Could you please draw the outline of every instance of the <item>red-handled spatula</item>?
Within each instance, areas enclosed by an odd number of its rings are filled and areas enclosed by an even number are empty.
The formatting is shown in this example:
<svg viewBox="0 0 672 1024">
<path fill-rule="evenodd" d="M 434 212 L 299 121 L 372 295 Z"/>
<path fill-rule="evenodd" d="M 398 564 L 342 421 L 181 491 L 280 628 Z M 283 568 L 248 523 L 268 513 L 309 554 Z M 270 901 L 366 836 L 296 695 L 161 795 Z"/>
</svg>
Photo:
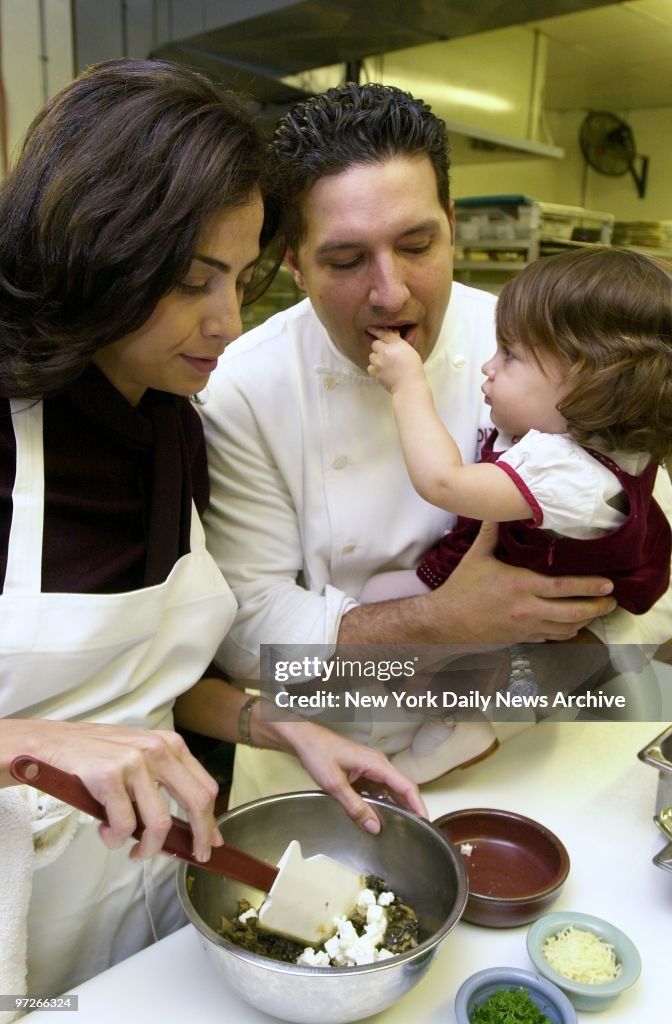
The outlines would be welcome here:
<svg viewBox="0 0 672 1024">
<path fill-rule="evenodd" d="M 188 823 L 172 816 L 172 823 L 161 850 L 206 870 L 242 882 L 267 893 L 267 898 L 259 911 L 259 926 L 312 945 L 321 943 L 335 931 L 334 918 L 351 916 L 364 881 L 363 875 L 323 854 L 303 858 L 299 842 L 292 840 L 276 867 L 228 843 L 212 849 L 208 862 L 200 862 L 193 856 L 193 832 Z M 108 821 L 105 806 L 94 798 L 78 776 L 64 771 L 28 755 L 20 755 L 11 762 L 10 771 L 15 779 L 51 795 L 103 822 Z M 132 835 L 140 839 L 144 827 L 136 808 L 137 827 Z"/>
</svg>

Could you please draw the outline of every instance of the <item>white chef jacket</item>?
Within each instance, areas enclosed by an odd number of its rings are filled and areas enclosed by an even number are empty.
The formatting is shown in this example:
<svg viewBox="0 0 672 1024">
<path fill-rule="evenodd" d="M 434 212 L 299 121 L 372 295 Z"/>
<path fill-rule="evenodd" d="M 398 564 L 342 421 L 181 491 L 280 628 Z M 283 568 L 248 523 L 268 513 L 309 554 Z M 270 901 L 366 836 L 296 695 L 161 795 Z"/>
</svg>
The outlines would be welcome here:
<svg viewBox="0 0 672 1024">
<path fill-rule="evenodd" d="M 342 615 L 355 605 L 365 581 L 377 572 L 417 565 L 426 548 L 453 524 L 455 517 L 425 502 L 413 489 L 404 465 L 389 396 L 381 386 L 336 349 L 316 316 L 308 299 L 275 317 L 228 347 L 202 398 L 211 482 L 211 507 L 205 521 L 209 549 L 221 567 L 225 566 L 240 609 L 216 660 L 232 677 L 258 678 L 260 643 L 325 645 L 325 656 L 334 648 Z M 493 296 L 455 284 L 442 330 L 425 367 L 440 414 L 446 419 L 466 461 L 474 461 L 490 424 L 480 391 L 482 363 L 495 351 Z M 297 759 L 283 753 L 238 747 L 230 805 L 276 792 L 315 787 Z M 402 721 L 381 723 L 362 711 L 354 722 L 332 723 L 332 727 L 389 753 L 406 747 L 419 722 L 416 714 Z"/>
<path fill-rule="evenodd" d="M 375 573 L 415 566 L 429 546 L 454 524 L 454 516 L 425 502 L 413 489 L 404 464 L 389 397 L 383 388 L 336 349 L 307 299 L 273 317 L 228 347 L 202 398 L 211 482 L 211 502 L 204 522 L 209 547 L 232 588 L 240 607 L 216 660 L 233 678 L 259 678 L 259 644 L 326 645 L 326 654 L 335 646 L 341 617 L 354 606 L 365 582 Z M 466 462 L 474 462 L 491 424 L 479 389 L 483 379 L 481 365 L 495 352 L 494 296 L 455 282 L 442 330 L 425 368 L 439 414 L 453 435 Z M 289 789 L 314 786 L 295 760 L 278 753 L 238 748 L 232 802 Z M 619 608 L 613 615 L 614 630 L 601 623 L 595 633 L 620 635 L 622 643 L 662 641 L 672 633 L 672 602 L 668 598 L 645 616 L 633 617 Z M 369 720 L 337 727 L 390 753 L 405 746 L 417 725 L 392 740 L 389 725 Z M 245 765 L 250 766 L 246 785 L 237 786 Z M 672 488 L 667 487 L 667 510 L 672 513 Z"/>
<path fill-rule="evenodd" d="M 307 300 L 277 315 L 228 347 L 202 398 L 211 482 L 211 503 L 205 521 L 209 549 L 224 572 L 238 600 L 239 612 L 218 656 L 221 666 L 233 675 L 256 677 L 260 644 L 335 644 L 342 615 L 355 605 L 364 583 L 377 572 L 415 566 L 427 548 L 454 523 L 455 517 L 421 499 L 414 490 L 404 464 L 388 392 L 335 348 Z M 480 390 L 482 364 L 495 351 L 493 296 L 455 283 L 440 337 L 425 366 L 438 410 L 452 432 L 466 462 L 473 462 L 490 423 Z"/>
</svg>

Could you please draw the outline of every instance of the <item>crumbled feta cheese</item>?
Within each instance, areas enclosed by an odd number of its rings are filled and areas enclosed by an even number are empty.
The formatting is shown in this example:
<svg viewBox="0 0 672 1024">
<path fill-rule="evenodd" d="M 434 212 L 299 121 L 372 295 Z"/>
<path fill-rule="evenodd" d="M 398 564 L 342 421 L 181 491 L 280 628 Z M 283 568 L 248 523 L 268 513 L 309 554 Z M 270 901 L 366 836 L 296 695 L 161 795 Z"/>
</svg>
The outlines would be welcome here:
<svg viewBox="0 0 672 1024">
<path fill-rule="evenodd" d="M 316 952 L 313 947 L 306 947 L 296 961 L 297 965 L 313 967 L 331 967 L 329 955 L 324 951 Z"/>
<path fill-rule="evenodd" d="M 335 934 L 324 943 L 324 953 L 316 954 L 312 947 L 307 947 L 297 959 L 297 964 L 308 966 L 358 966 L 389 958 L 395 954 L 381 946 L 387 928 L 388 916 L 385 908 L 394 902 L 395 896 L 393 892 L 385 892 L 377 896 L 371 889 L 363 888 L 358 896 L 357 909 L 367 919 L 363 934 L 359 936 L 351 921 L 345 918 L 334 919 Z M 326 958 L 317 962 L 318 957 Z"/>
<path fill-rule="evenodd" d="M 460 853 L 466 857 L 470 857 L 473 851 L 473 844 L 469 843 L 462 843 L 460 846 Z"/>
<path fill-rule="evenodd" d="M 363 945 L 364 936 L 358 936 L 353 924 L 345 918 L 339 920 L 336 933 L 324 945 L 332 963 L 338 966 L 352 966 L 364 962 L 363 958 L 366 954 Z"/>
<path fill-rule="evenodd" d="M 374 892 L 368 888 L 363 888 L 360 892 L 357 903 L 357 909 L 363 913 L 366 909 L 369 906 L 376 903 L 376 897 Z"/>
<path fill-rule="evenodd" d="M 365 934 L 375 945 L 381 942 L 385 934 L 387 927 L 387 915 L 384 907 L 377 905 L 371 905 L 367 911 L 367 923 L 365 929 Z"/>
<path fill-rule="evenodd" d="M 249 919 L 258 917 L 257 910 L 253 907 L 251 907 L 242 914 L 237 918 L 241 923 L 245 923 Z"/>
<path fill-rule="evenodd" d="M 367 908 L 367 923 L 380 922 L 381 920 L 386 924 L 387 916 L 384 906 L 373 904 Z"/>
</svg>

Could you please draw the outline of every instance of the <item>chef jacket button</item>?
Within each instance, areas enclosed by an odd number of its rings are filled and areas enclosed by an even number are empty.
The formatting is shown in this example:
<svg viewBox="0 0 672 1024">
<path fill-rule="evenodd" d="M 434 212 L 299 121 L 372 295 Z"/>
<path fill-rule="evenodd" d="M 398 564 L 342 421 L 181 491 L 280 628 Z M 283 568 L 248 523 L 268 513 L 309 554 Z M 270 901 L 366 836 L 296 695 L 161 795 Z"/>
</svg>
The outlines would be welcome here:
<svg viewBox="0 0 672 1024">
<path fill-rule="evenodd" d="M 466 360 L 465 356 L 461 354 L 458 354 L 453 357 L 453 366 L 459 369 L 465 366 Z"/>
<path fill-rule="evenodd" d="M 356 550 L 357 546 L 355 543 L 347 543 L 342 548 L 342 554 L 351 554 Z"/>
<path fill-rule="evenodd" d="M 324 389 L 331 390 L 337 387 L 337 381 L 335 377 L 331 376 L 327 376 L 324 380 Z"/>
<path fill-rule="evenodd" d="M 342 469 L 347 465 L 348 461 L 348 457 L 345 455 L 339 455 L 334 459 L 332 464 L 334 469 Z"/>
</svg>

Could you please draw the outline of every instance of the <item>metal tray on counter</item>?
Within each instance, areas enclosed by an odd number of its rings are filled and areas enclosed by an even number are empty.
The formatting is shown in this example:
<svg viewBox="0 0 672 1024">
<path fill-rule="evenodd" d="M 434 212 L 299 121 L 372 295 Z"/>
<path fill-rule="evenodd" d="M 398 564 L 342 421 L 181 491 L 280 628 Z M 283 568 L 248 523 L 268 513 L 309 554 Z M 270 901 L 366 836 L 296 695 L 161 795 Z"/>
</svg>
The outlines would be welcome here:
<svg viewBox="0 0 672 1024">
<path fill-rule="evenodd" d="M 638 753 L 638 757 L 645 763 L 657 769 L 659 773 L 654 821 L 669 840 L 669 825 L 663 825 L 660 820 L 661 812 L 672 806 L 672 724 L 657 736 Z M 667 845 L 653 858 L 654 865 L 668 871 L 672 871 L 672 841 L 667 841 Z M 668 822 L 670 817 L 665 816 Z"/>
<path fill-rule="evenodd" d="M 637 753 L 640 760 L 658 769 L 659 773 L 659 778 L 656 799 L 656 814 L 664 808 L 672 805 L 672 725 L 670 725 L 641 750 Z"/>
</svg>

